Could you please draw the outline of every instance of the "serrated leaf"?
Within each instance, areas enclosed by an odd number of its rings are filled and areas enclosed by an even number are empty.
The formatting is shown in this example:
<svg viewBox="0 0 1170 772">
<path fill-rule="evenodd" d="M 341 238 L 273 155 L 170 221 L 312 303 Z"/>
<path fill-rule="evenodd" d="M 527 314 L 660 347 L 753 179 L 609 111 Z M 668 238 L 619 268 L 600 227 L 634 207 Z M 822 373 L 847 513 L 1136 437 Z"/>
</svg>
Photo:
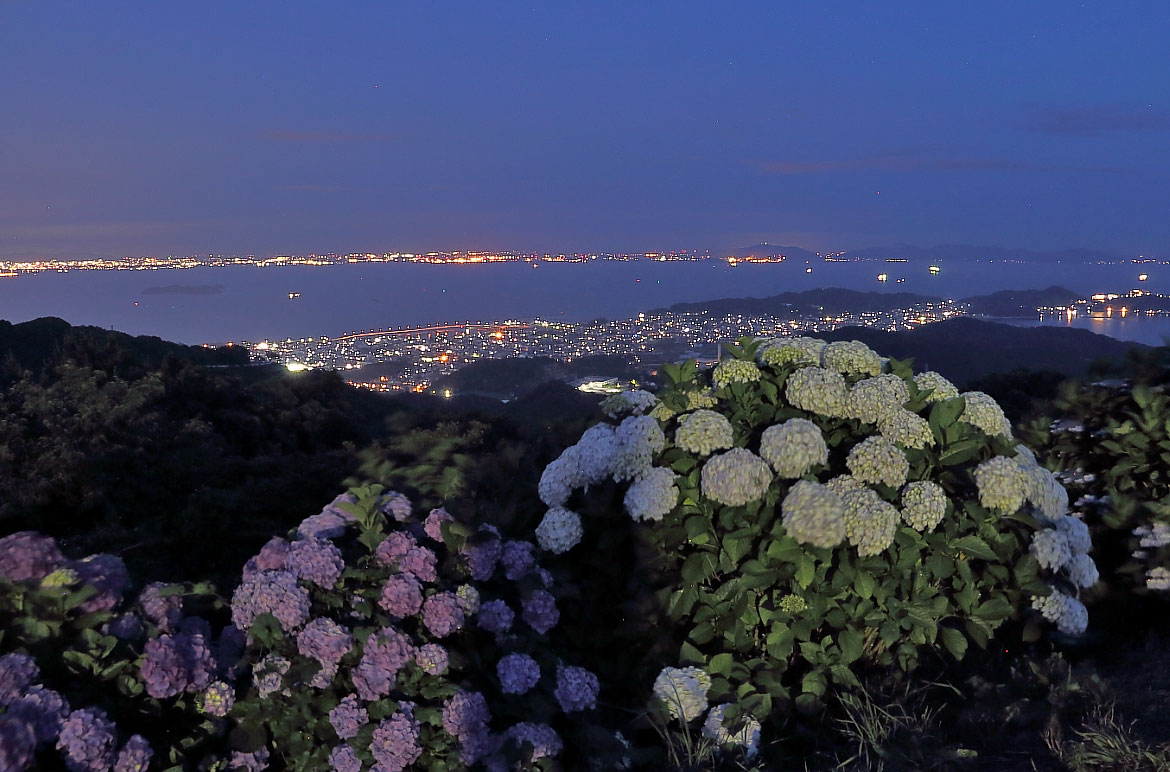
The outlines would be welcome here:
<svg viewBox="0 0 1170 772">
<path fill-rule="evenodd" d="M 949 545 L 951 549 L 957 552 L 961 552 L 969 556 L 986 560 L 997 560 L 998 556 L 983 539 L 973 535 L 967 535 L 955 540 L 951 541 Z"/>
<path fill-rule="evenodd" d="M 816 568 L 814 560 L 806 554 L 802 554 L 795 576 L 796 581 L 802 589 L 808 587 L 815 578 Z"/>
<path fill-rule="evenodd" d="M 864 642 L 864 638 L 859 632 L 852 630 L 844 630 L 838 635 L 837 642 L 840 648 L 842 662 L 846 664 L 850 664 L 860 658 L 863 652 Z"/>
<path fill-rule="evenodd" d="M 968 642 L 966 637 L 959 630 L 952 628 L 942 628 L 940 632 L 940 636 L 945 647 L 957 660 L 962 660 L 968 647 Z"/>
</svg>

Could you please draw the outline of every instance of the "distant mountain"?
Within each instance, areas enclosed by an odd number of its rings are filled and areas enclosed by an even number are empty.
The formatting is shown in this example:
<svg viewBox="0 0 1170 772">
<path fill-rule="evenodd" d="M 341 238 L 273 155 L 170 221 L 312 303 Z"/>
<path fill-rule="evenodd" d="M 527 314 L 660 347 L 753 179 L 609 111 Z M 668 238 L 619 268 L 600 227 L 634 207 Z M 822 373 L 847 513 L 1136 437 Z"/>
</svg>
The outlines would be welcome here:
<svg viewBox="0 0 1170 772">
<path fill-rule="evenodd" d="M 934 260 L 996 260 L 1015 259 L 1039 262 L 1051 262 L 1060 261 L 1079 262 L 1097 260 L 1114 260 L 1131 256 L 1120 250 L 1107 250 L 1075 249 L 1039 251 L 993 245 L 939 245 L 927 247 L 901 244 L 871 247 L 846 251 L 843 256 L 847 258 L 876 259 L 901 258 L 929 261 Z"/>
<path fill-rule="evenodd" d="M 665 309 L 654 309 L 649 313 L 660 313 L 664 311 L 675 313 L 691 313 L 706 310 L 718 315 L 733 313 L 760 315 L 774 314 L 778 315 L 796 312 L 821 311 L 829 314 L 871 312 L 881 312 L 928 302 L 940 302 L 940 298 L 909 293 L 895 293 L 863 292 L 838 288 L 824 288 L 797 292 L 789 292 L 762 298 L 726 298 L 688 303 L 677 303 Z"/>
<path fill-rule="evenodd" d="M 193 364 L 205 366 L 246 365 L 250 359 L 247 350 L 241 347 L 208 348 L 173 343 L 154 336 L 136 336 L 91 326 L 75 326 L 57 317 L 43 317 L 31 321 L 15 324 L 0 319 L 0 364 L 10 356 L 23 368 L 38 374 L 58 351 L 67 350 L 100 359 L 108 355 L 137 367 L 157 369 L 168 355 Z M 118 366 L 117 360 L 105 364 Z"/>
<path fill-rule="evenodd" d="M 1096 360 L 1104 358 L 1120 362 L 1132 348 L 1145 349 L 1143 345 L 1118 340 L 1081 329 L 1061 327 L 1019 327 L 969 318 L 957 318 L 925 325 L 911 331 L 887 332 L 867 327 L 849 327 L 816 336 L 828 340 L 860 340 L 882 354 L 900 359 L 913 358 L 917 369 L 932 369 L 961 384 L 995 373 L 1002 373 L 1020 369 L 1052 371 L 1067 376 L 1082 376 Z"/>
<path fill-rule="evenodd" d="M 794 246 L 772 245 L 765 242 L 760 244 L 734 249 L 718 254 L 719 257 L 730 256 L 745 258 L 750 256 L 765 257 L 773 257 L 781 255 L 791 260 L 805 260 L 820 259 L 816 253 Z"/>
<path fill-rule="evenodd" d="M 1081 293 L 1059 286 L 1051 286 L 1041 290 L 1005 290 L 985 295 L 966 298 L 961 302 L 970 304 L 970 313 L 974 315 L 1003 318 L 1035 318 L 1037 308 L 1045 306 L 1049 307 L 1069 305 L 1085 296 Z"/>
</svg>

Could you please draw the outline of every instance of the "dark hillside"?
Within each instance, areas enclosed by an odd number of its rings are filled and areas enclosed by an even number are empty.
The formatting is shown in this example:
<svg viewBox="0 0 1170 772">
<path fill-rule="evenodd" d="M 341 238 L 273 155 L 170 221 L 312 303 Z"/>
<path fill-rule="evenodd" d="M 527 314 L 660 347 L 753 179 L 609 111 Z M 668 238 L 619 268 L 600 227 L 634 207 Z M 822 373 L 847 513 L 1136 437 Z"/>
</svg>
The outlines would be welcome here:
<svg viewBox="0 0 1170 772">
<path fill-rule="evenodd" d="M 1035 318 L 1037 307 L 1048 307 L 1067 306 L 1084 296 L 1080 293 L 1060 286 L 1051 286 L 1040 290 L 1005 290 L 985 295 L 966 298 L 962 301 L 969 304 L 971 314 L 1005 318 Z"/>
</svg>

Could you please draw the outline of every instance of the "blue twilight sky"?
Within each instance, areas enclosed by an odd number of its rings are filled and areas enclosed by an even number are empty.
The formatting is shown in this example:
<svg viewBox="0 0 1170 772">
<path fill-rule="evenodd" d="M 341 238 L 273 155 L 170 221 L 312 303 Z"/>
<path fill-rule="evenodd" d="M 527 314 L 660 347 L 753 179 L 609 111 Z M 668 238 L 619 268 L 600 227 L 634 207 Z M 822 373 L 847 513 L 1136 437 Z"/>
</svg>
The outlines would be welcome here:
<svg viewBox="0 0 1170 772">
<path fill-rule="evenodd" d="M 1091 247 L 1170 255 L 1170 2 L 1115 0 L 768 2 L 389 2 L 76 2 L 0 0 L 0 258 L 28 256 L 289 252 L 412 249 L 624 250 L 739 247 L 763 240 L 824 250 L 892 243 L 992 243 L 1035 248 Z"/>
</svg>

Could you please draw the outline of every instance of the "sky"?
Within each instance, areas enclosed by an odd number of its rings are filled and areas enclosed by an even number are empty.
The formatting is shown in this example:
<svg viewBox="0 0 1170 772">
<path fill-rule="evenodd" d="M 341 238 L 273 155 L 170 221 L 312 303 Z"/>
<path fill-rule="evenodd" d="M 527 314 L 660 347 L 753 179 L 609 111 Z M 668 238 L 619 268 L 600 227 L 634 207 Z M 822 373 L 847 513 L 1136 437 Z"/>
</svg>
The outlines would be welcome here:
<svg viewBox="0 0 1170 772">
<path fill-rule="evenodd" d="M 885 2 L 635 2 L 299 2 L 76 2 L 0 0 L 0 259 L 214 253 L 251 254 L 409 250 L 629 251 L 744 246 L 764 241 L 827 251 L 893 243 L 999 244 L 1036 249 L 1083 247 L 1170 256 L 1170 2 L 1050 0 Z"/>
</svg>

